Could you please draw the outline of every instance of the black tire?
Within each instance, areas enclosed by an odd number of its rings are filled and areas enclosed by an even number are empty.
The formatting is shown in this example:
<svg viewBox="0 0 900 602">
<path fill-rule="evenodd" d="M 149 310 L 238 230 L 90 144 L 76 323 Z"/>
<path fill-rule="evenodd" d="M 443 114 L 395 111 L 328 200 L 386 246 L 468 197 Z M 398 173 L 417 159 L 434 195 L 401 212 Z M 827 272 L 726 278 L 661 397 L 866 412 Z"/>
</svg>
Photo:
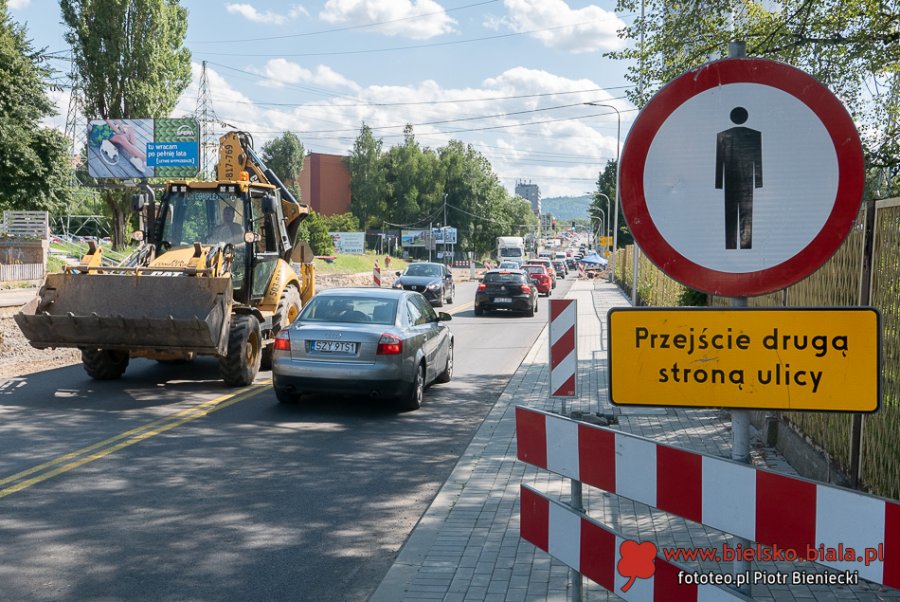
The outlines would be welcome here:
<svg viewBox="0 0 900 602">
<path fill-rule="evenodd" d="M 443 291 L 441 291 L 441 293 L 438 297 L 435 304 L 435 307 L 443 307 L 444 303 Z"/>
<path fill-rule="evenodd" d="M 425 384 L 425 369 L 424 365 L 420 363 L 416 369 L 416 377 L 409 390 L 401 399 L 401 409 L 408 411 L 412 411 L 420 408 L 424 394 Z"/>
<path fill-rule="evenodd" d="M 449 345 L 447 363 L 444 370 L 436 379 L 435 383 L 447 383 L 452 379 L 453 371 L 453 341 L 450 341 Z"/>
<path fill-rule="evenodd" d="M 289 392 L 287 390 L 276 387 L 274 388 L 275 394 L 277 399 L 280 404 L 295 404 L 300 401 L 300 397 L 298 394 Z"/>
<path fill-rule="evenodd" d="M 539 295 L 535 300 L 533 312 L 536 313 L 538 312 L 539 304 Z"/>
<path fill-rule="evenodd" d="M 450 295 L 446 299 L 446 303 L 451 304 L 453 303 L 453 298 L 455 294 L 455 286 L 454 288 L 450 290 Z"/>
<path fill-rule="evenodd" d="M 299 313 L 302 306 L 302 302 L 300 294 L 297 288 L 293 285 L 289 285 L 284 289 L 277 305 L 275 313 L 273 316 L 273 326 L 272 337 L 276 336 L 280 330 L 290 324 Z M 274 342 L 265 347 L 262 354 L 260 370 L 270 370 L 272 366 L 272 362 L 274 347 Z"/>
<path fill-rule="evenodd" d="M 245 386 L 251 384 L 255 378 L 259 370 L 261 362 L 261 334 L 259 322 L 254 316 L 248 315 L 233 316 L 229 334 L 227 355 L 219 359 L 219 369 L 225 383 L 230 386 Z"/>
<path fill-rule="evenodd" d="M 482 316 L 484 312 L 485 311 L 481 308 L 482 307 L 477 305 L 475 306 L 474 307 L 474 315 L 477 316 Z"/>
<path fill-rule="evenodd" d="M 124 374 L 129 362 L 129 355 L 127 351 L 95 349 L 82 350 L 82 361 L 85 370 L 90 377 L 96 380 L 114 380 L 119 378 Z"/>
<path fill-rule="evenodd" d="M 533 304 L 527 311 L 526 309 L 525 315 L 528 317 L 533 317 L 535 312 L 535 307 Z"/>
</svg>

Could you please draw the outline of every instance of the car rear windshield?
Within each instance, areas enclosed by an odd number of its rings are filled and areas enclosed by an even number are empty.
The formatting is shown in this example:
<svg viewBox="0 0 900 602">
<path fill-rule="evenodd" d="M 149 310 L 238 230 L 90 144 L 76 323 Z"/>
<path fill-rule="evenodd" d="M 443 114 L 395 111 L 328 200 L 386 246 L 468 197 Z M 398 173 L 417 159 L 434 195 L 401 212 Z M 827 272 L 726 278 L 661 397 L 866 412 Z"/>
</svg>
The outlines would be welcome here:
<svg viewBox="0 0 900 602">
<path fill-rule="evenodd" d="M 389 325 L 395 322 L 397 299 L 390 299 L 363 297 L 331 296 L 322 296 L 313 298 L 300 314 L 298 320 L 304 322 L 366 323 Z"/>
<path fill-rule="evenodd" d="M 442 266 L 422 264 L 410 264 L 406 270 L 405 275 L 410 276 L 440 277 L 442 274 Z"/>
<path fill-rule="evenodd" d="M 517 273 L 489 273 L 484 276 L 483 282 L 487 284 L 519 283 L 524 282 L 524 275 Z"/>
<path fill-rule="evenodd" d="M 530 274 L 541 274 L 545 273 L 545 268 L 542 266 L 525 266 L 524 269 Z"/>
</svg>

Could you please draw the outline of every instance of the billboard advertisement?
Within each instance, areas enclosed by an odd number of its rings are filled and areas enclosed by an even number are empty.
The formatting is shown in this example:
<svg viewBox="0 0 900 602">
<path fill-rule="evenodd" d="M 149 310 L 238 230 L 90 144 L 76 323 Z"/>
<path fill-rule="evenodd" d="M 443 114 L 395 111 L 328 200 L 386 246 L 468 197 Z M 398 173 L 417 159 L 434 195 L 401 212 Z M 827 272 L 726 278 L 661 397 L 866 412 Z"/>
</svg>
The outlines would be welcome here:
<svg viewBox="0 0 900 602">
<path fill-rule="evenodd" d="M 418 229 L 416 230 L 401 230 L 401 246 L 405 248 L 427 248 L 429 240 L 429 229 Z"/>
<path fill-rule="evenodd" d="M 457 244 L 457 229 L 453 227 L 436 228 L 432 229 L 433 242 L 438 245 L 445 244 Z"/>
<path fill-rule="evenodd" d="M 94 120 L 89 122 L 87 136 L 87 152 L 88 172 L 91 177 L 103 179 L 119 178 L 123 179 L 156 177 L 167 178 L 193 178 L 200 170 L 199 136 L 199 126 L 196 120 L 189 118 L 179 119 L 117 119 Z"/>
<path fill-rule="evenodd" d="M 329 232 L 334 244 L 336 252 L 340 254 L 364 254 L 365 232 Z"/>
</svg>

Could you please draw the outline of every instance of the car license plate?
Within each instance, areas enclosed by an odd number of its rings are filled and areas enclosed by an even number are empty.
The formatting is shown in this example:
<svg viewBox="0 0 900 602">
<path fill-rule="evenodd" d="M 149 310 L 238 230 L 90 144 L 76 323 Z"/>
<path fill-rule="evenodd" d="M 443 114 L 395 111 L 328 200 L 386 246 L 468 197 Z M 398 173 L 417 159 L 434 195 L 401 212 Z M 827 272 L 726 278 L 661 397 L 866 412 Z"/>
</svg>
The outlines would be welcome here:
<svg viewBox="0 0 900 602">
<path fill-rule="evenodd" d="M 497 297 L 493 300 L 497 303 L 511 303 L 512 299 L 508 297 Z"/>
<path fill-rule="evenodd" d="M 318 352 L 335 353 L 347 353 L 352 354 L 356 352 L 356 343 L 351 342 L 331 341 L 325 341 L 320 340 L 316 341 L 311 341 L 311 349 Z"/>
</svg>

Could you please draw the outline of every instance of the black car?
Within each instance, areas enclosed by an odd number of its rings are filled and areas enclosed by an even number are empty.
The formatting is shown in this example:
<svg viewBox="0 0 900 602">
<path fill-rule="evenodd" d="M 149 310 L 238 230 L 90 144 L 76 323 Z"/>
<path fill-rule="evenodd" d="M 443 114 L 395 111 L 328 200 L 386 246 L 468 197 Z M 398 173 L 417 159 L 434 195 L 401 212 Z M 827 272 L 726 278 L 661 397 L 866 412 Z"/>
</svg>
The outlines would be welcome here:
<svg viewBox="0 0 900 602">
<path fill-rule="evenodd" d="M 396 272 L 398 279 L 393 283 L 393 288 L 402 289 L 419 292 L 433 305 L 440 307 L 446 302 L 452 304 L 455 293 L 455 286 L 451 271 L 443 264 L 422 262 L 410 264 L 404 272 Z"/>
<path fill-rule="evenodd" d="M 522 312 L 531 318 L 538 309 L 538 292 L 527 274 L 521 271 L 503 270 L 492 270 L 486 272 L 476 291 L 474 306 L 474 314 L 480 317 L 485 311 L 500 310 L 508 310 Z"/>
</svg>

